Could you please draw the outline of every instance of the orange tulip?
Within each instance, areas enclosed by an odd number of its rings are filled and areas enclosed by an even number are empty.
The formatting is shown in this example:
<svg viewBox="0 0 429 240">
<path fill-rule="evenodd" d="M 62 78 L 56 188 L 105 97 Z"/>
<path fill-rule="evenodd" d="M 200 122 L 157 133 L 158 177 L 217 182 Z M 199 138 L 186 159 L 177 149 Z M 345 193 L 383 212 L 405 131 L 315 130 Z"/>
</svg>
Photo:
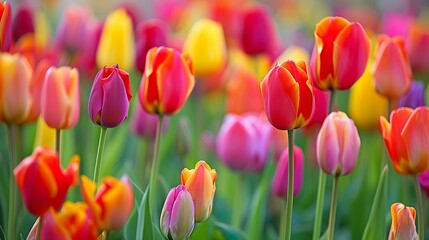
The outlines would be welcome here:
<svg viewBox="0 0 429 240">
<path fill-rule="evenodd" d="M 97 223 L 102 230 L 111 230 L 120 229 L 125 223 L 132 210 L 134 201 L 134 193 L 130 181 L 126 175 L 119 179 L 108 176 L 103 179 L 103 183 L 98 190 L 98 191 L 94 198 L 94 194 L 96 188 L 95 184 L 85 176 L 81 177 L 82 194 L 85 201 L 89 206 L 95 218 Z"/>
<path fill-rule="evenodd" d="M 369 57 L 370 47 L 370 41 L 363 28 L 359 23 L 349 21 L 340 17 L 326 17 L 317 24 L 314 34 L 315 38 L 315 45 L 313 51 L 311 64 L 315 85 L 319 88 L 323 90 L 337 89 L 342 90 L 349 89 L 360 77 L 364 71 Z"/>
<path fill-rule="evenodd" d="M 401 203 L 395 203 L 391 205 L 391 211 L 392 221 L 388 239 L 393 240 L 400 239 L 415 240 L 419 239 L 416 230 L 415 222 L 416 212 L 413 207 L 407 207 Z"/>
<path fill-rule="evenodd" d="M 204 161 L 200 161 L 196 163 L 195 168 L 190 170 L 186 168 L 182 170 L 181 177 L 181 183 L 186 186 L 186 190 L 187 189 L 191 195 L 195 206 L 195 222 L 202 222 L 206 220 L 210 215 L 212 210 L 212 206 L 214 195 L 216 188 L 215 183 L 217 176 L 216 170 L 210 168 L 210 166 Z"/>
<path fill-rule="evenodd" d="M 292 61 L 287 61 L 272 68 L 261 83 L 261 90 L 265 108 L 268 119 L 275 128 L 282 130 L 289 130 L 306 126 L 312 116 L 314 105 L 314 97 L 311 82 L 311 76 L 307 65 L 305 61 L 300 61 L 296 63 Z"/>
<path fill-rule="evenodd" d="M 429 169 L 429 125 L 427 124 L 429 121 L 429 107 L 419 107 L 414 110 L 409 108 L 402 108 L 392 111 L 390 118 L 390 124 L 384 117 L 380 117 L 380 129 L 387 149 L 395 170 L 400 174 L 411 175 L 422 173 Z"/>
</svg>

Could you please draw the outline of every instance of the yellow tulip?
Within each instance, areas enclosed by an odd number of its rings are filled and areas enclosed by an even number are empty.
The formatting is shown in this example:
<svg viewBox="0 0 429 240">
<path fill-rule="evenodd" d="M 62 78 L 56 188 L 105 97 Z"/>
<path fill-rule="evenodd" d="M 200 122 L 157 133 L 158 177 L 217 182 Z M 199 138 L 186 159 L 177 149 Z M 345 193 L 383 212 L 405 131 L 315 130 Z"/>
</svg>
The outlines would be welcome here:
<svg viewBox="0 0 429 240">
<path fill-rule="evenodd" d="M 35 143 L 35 147 L 39 146 L 51 148 L 49 149 L 55 149 L 56 130 L 53 128 L 49 127 L 43 119 L 44 118 L 39 117 L 37 124 L 36 136 Z"/>
</svg>

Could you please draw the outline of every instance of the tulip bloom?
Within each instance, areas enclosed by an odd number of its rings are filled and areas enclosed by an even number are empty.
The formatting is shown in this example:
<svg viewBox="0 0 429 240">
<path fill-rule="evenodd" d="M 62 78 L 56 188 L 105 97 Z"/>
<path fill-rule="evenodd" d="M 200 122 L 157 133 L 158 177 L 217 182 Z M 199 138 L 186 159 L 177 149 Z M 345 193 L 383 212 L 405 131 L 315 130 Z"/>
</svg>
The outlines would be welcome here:
<svg viewBox="0 0 429 240">
<path fill-rule="evenodd" d="M 312 126 L 317 125 L 321 125 L 328 114 L 328 110 L 330 102 L 330 92 L 321 90 L 316 87 L 313 87 L 314 101 L 314 110 L 312 115 L 306 127 L 309 128 Z"/>
<path fill-rule="evenodd" d="M 124 9 L 118 9 L 109 14 L 104 24 L 97 51 L 96 59 L 98 67 L 101 68 L 105 66 L 111 66 L 117 64 L 126 71 L 130 71 L 134 67 L 135 47 L 132 20 Z"/>
<path fill-rule="evenodd" d="M 401 203 L 395 203 L 391 205 L 391 211 L 392 221 L 390 230 L 388 238 L 390 240 L 403 239 L 416 240 L 419 238 L 416 231 L 415 221 L 416 213 L 415 209 L 412 207 L 407 207 Z"/>
<path fill-rule="evenodd" d="M 183 52 L 190 55 L 194 65 L 196 76 L 205 77 L 216 74 L 223 69 L 226 63 L 227 55 L 225 39 L 222 27 L 219 23 L 206 19 L 201 19 L 194 23 L 185 41 L 183 48 Z"/>
<path fill-rule="evenodd" d="M 34 33 L 35 29 L 34 24 L 34 20 L 33 11 L 34 11 L 28 3 L 24 3 L 19 6 L 13 20 L 12 25 L 12 35 L 14 42 L 18 41 L 20 37 L 28 33 Z"/>
<path fill-rule="evenodd" d="M 217 177 L 217 174 L 215 170 L 210 168 L 208 164 L 203 161 L 196 162 L 195 169 L 190 170 L 186 168 L 182 170 L 181 175 L 181 184 L 185 185 L 186 189 L 188 190 L 192 197 L 194 203 L 195 209 L 195 222 L 202 222 L 206 220 L 210 215 L 212 210 L 212 206 L 214 195 L 216 188 L 215 182 Z"/>
<path fill-rule="evenodd" d="M 122 70 L 116 65 L 115 67 L 103 67 L 97 74 L 94 80 L 89 99 L 88 106 L 88 112 L 91 119 L 94 123 L 106 128 L 110 128 L 115 127 L 125 121 L 128 115 L 130 100 L 132 97 L 132 91 L 131 91 L 129 75 L 126 71 Z"/>
<path fill-rule="evenodd" d="M 31 156 L 26 157 L 14 170 L 14 174 L 25 205 L 30 213 L 37 216 L 42 216 L 51 207 L 57 210 L 60 208 L 64 201 L 69 188 L 77 183 L 79 170 L 79 157 L 74 156 L 69 166 L 65 171 L 61 169 L 57 153 L 47 148 L 37 147 Z"/>
<path fill-rule="evenodd" d="M 394 168 L 398 173 L 406 175 L 412 175 L 422 173 L 429 169 L 429 152 L 427 151 L 429 148 L 429 125 L 425 123 L 429 121 L 429 107 L 419 107 L 414 110 L 409 108 L 400 108 L 391 112 L 390 117 L 390 124 L 384 117 L 380 117 L 380 128 L 383 138 Z"/>
<path fill-rule="evenodd" d="M 425 91 L 423 82 L 419 81 L 413 81 L 409 90 L 406 94 L 399 99 L 397 103 L 397 107 L 403 107 L 416 108 L 420 106 L 425 106 Z"/>
<path fill-rule="evenodd" d="M 360 140 L 356 126 L 354 124 L 353 120 L 349 119 L 345 113 L 341 112 L 333 112 L 327 116 L 321 128 L 317 137 L 317 144 L 316 146 L 317 158 L 319 166 L 324 172 L 330 175 L 339 176 L 347 175 L 352 172 L 356 165 L 360 148 Z"/>
<path fill-rule="evenodd" d="M 274 178 L 272 185 L 272 188 L 275 194 L 279 197 L 285 198 L 287 194 L 288 178 L 288 148 L 285 148 L 281 156 L 275 173 Z M 302 188 L 304 176 L 304 155 L 302 149 L 294 145 L 294 179 L 293 194 L 294 196 L 298 195 Z"/>
<path fill-rule="evenodd" d="M 12 40 L 12 15 L 10 4 L 6 1 L 1 4 L 0 5 L 0 50 L 3 52 L 7 52 L 10 48 Z"/>
<path fill-rule="evenodd" d="M 94 193 L 96 188 L 95 184 L 85 176 L 81 176 L 81 185 L 83 198 L 90 208 L 94 216 L 99 227 L 103 230 L 114 230 L 119 229 L 124 225 L 130 214 L 133 207 L 134 195 L 131 183 L 126 175 L 119 179 L 108 176 L 103 179 L 103 183 L 98 190 L 94 198 Z"/>
<path fill-rule="evenodd" d="M 286 61 L 272 68 L 261 83 L 261 90 L 266 114 L 271 124 L 278 129 L 283 130 L 290 130 L 306 126 L 312 116 L 314 103 L 313 89 L 311 83 L 311 76 L 308 71 L 309 70 L 307 65 L 303 60 L 296 63 L 292 61 Z"/>
<path fill-rule="evenodd" d="M 153 48 L 148 52 L 146 62 L 146 69 L 143 75 L 139 91 L 139 99 L 142 106 L 148 113 L 157 114 L 174 114 L 181 110 L 190 94 L 194 86 L 195 82 L 191 64 L 191 60 L 188 55 L 179 53 L 178 51 L 171 48 L 161 47 L 157 48 Z"/>
<path fill-rule="evenodd" d="M 406 94 L 410 87 L 411 86 L 412 78 L 411 68 L 407 52 L 405 48 L 404 40 L 400 37 L 389 38 L 388 36 L 384 35 L 378 39 L 378 49 L 372 71 L 373 71 L 375 88 L 380 94 L 390 99 L 397 99 Z"/>
<path fill-rule="evenodd" d="M 418 180 L 421 188 L 428 198 L 429 198 L 429 169 L 418 176 Z"/>
<path fill-rule="evenodd" d="M 193 230 L 194 226 L 194 219 L 195 209 L 191 194 L 187 191 L 184 185 L 180 185 L 170 190 L 165 201 L 161 214 L 160 221 L 160 228 L 163 235 L 168 239 L 187 239 L 191 234 Z"/>
<path fill-rule="evenodd" d="M 65 202 L 60 212 L 55 212 L 52 208 L 43 216 L 43 220 L 41 234 L 41 240 L 58 239 L 79 239 L 96 240 L 98 236 L 98 228 L 91 212 L 87 204 L 81 202 L 75 203 L 69 202 Z"/>
<path fill-rule="evenodd" d="M 23 57 L 17 54 L 13 55 L 6 53 L 2 53 L 0 56 L 0 121 L 7 123 L 20 124 L 27 120 L 27 119 L 30 114 L 33 103 L 31 88 L 32 76 L 32 69 L 27 60 Z"/>
<path fill-rule="evenodd" d="M 317 24 L 314 34 L 315 38 L 315 44 L 312 56 L 311 66 L 315 84 L 319 89 L 326 90 L 335 89 L 344 90 L 348 89 L 360 78 L 364 71 L 369 57 L 370 47 L 370 41 L 361 25 L 355 22 L 350 22 L 343 18 L 339 17 L 326 17 Z"/>
<path fill-rule="evenodd" d="M 409 25 L 411 25 L 409 37 L 409 51 L 410 63 L 412 68 L 412 72 L 418 74 L 429 74 L 429 61 L 427 61 L 427 57 L 425 57 L 429 55 L 429 30 L 426 26 L 426 24 L 422 24 L 414 22 Z"/>
<path fill-rule="evenodd" d="M 86 7 L 75 6 L 71 6 L 65 9 L 57 28 L 55 39 L 55 49 L 58 51 L 62 51 L 64 50 L 81 52 L 85 45 L 81 40 L 86 38 L 86 25 L 91 15 L 90 9 Z"/>
<path fill-rule="evenodd" d="M 263 123 L 257 116 L 251 115 L 242 115 L 228 114 L 225 119 L 219 131 L 216 141 L 216 151 L 221 161 L 233 171 L 241 171 L 258 172 L 262 171 L 267 160 L 269 144 L 271 133 L 271 128 L 268 123 Z"/>
</svg>

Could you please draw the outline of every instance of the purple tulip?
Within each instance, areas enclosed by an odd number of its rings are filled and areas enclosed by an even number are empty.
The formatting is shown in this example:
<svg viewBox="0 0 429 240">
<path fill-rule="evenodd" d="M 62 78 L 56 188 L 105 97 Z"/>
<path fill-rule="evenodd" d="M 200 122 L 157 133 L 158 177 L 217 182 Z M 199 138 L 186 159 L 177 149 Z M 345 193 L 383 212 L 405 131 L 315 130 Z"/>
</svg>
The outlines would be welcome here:
<svg viewBox="0 0 429 240">
<path fill-rule="evenodd" d="M 158 115 L 150 114 L 143 110 L 142 106 L 139 104 L 135 104 L 134 111 L 131 121 L 131 126 L 130 124 L 131 129 L 134 133 L 140 137 L 151 139 L 155 139 L 156 131 L 158 123 L 159 117 Z M 167 127 L 168 121 L 168 117 L 163 117 L 163 121 L 162 130 L 164 132 Z"/>
<path fill-rule="evenodd" d="M 423 82 L 419 81 L 413 81 L 409 90 L 406 94 L 398 100 L 397 108 L 402 107 L 416 108 L 420 106 L 425 106 L 425 91 Z"/>
<path fill-rule="evenodd" d="M 23 4 L 21 5 L 20 5 L 17 11 L 12 24 L 12 35 L 15 42 L 19 40 L 21 36 L 22 36 L 28 33 L 34 33 L 34 28 L 33 11 L 30 5 L 28 4 Z"/>
<path fill-rule="evenodd" d="M 418 176 L 418 178 L 421 188 L 428 198 L 429 198 L 429 169 Z"/>
<path fill-rule="evenodd" d="M 273 181 L 272 188 L 275 194 L 279 197 L 286 197 L 287 193 L 288 179 L 288 148 L 285 148 L 283 152 L 277 167 Z M 298 195 L 302 188 L 304 176 L 304 155 L 302 149 L 294 145 L 294 185 L 293 194 L 294 196 Z"/>
</svg>

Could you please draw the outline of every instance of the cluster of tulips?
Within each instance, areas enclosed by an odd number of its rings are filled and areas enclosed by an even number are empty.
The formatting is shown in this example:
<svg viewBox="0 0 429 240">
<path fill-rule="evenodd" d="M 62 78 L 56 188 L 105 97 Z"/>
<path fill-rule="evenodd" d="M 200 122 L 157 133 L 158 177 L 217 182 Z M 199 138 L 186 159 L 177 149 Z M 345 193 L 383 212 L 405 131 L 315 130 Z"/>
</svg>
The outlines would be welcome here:
<svg viewBox="0 0 429 240">
<path fill-rule="evenodd" d="M 429 51 L 429 32 L 416 23 L 393 17 L 387 21 L 404 27 L 406 33 L 398 33 L 393 27 L 378 35 L 359 22 L 336 16 L 325 17 L 315 25 L 311 54 L 303 47 L 292 46 L 283 51 L 272 16 L 266 5 L 250 3 L 244 0 L 204 2 L 184 1 L 175 5 L 166 0 L 159 4 L 159 19 L 143 21 L 133 5 L 124 5 L 110 12 L 104 22 L 97 20 L 88 7 L 77 6 L 66 8 L 51 40 L 48 18 L 28 4 L 16 6 L 3 2 L 0 7 L 0 122 L 5 124 L 9 142 L 8 165 L 9 186 L 1 197 L 2 229 L 7 240 L 26 235 L 28 239 L 149 239 L 193 239 L 222 237 L 236 239 L 260 239 L 268 230 L 262 229 L 268 199 L 278 199 L 275 237 L 286 240 L 296 235 L 294 227 L 298 221 L 294 200 L 304 188 L 305 158 L 309 158 L 319 174 L 314 202 L 313 227 L 311 232 L 313 239 L 334 239 L 341 176 L 352 175 L 360 158 L 362 131 L 374 131 L 383 141 L 387 154 L 377 159 L 380 165 L 376 189 L 364 193 L 372 196 L 372 206 L 367 208 L 369 214 L 362 235 L 362 239 L 425 239 L 425 206 L 422 190 L 429 196 L 429 110 L 424 101 L 425 83 L 412 78 L 429 76 L 429 61 L 420 57 Z M 103 164 L 103 154 L 115 139 L 107 139 L 107 132 L 112 132 L 118 142 L 133 142 L 127 137 L 120 138 L 119 129 L 126 125 L 130 107 L 135 110 L 128 126 L 154 150 L 135 158 L 152 158 L 152 162 L 135 160 L 135 166 L 114 172 Z M 386 205 L 390 180 L 387 175 L 392 168 L 397 173 L 411 178 L 415 187 L 415 198 L 404 204 L 398 198 L 391 206 L 390 232 L 387 237 Z M 63 136 L 77 128 L 84 136 L 77 136 L 77 145 L 91 142 L 94 131 L 80 125 L 82 108 L 99 130 L 98 148 L 85 150 L 95 154 L 94 161 L 80 157 L 74 152 L 70 161 L 64 158 L 70 139 Z M 251 204 L 243 197 L 252 186 L 244 186 L 250 175 L 257 175 L 258 188 Z M 22 203 L 33 217 L 26 233 L 19 227 Z M 344 93 L 351 98 L 347 110 L 335 104 L 336 98 L 344 97 Z M 330 193 L 329 222 L 324 224 L 324 199 Z M 35 123 L 34 134 L 23 135 L 23 127 Z M 223 224 L 224 217 L 211 212 L 227 212 L 229 224 Z M 34 144 L 31 156 L 26 156 L 25 145 Z M 164 141 L 170 132 L 175 132 L 173 144 Z M 191 18 L 197 8 L 206 17 Z M 126 152 L 130 148 L 124 144 L 119 151 Z M 331 180 L 332 192 L 324 190 Z M 309 138 L 308 146 L 298 146 Z M 172 155 L 180 159 L 175 163 L 170 159 Z M 127 161 L 124 153 L 115 155 Z M 183 30 L 179 23 L 191 25 Z M 77 184 L 80 189 L 79 193 L 72 190 Z M 184 115 L 195 115 L 192 121 Z M 142 81 L 133 80 L 138 74 Z M 138 99 L 132 102 L 133 93 Z M 69 163 L 65 170 L 60 166 Z"/>
</svg>

